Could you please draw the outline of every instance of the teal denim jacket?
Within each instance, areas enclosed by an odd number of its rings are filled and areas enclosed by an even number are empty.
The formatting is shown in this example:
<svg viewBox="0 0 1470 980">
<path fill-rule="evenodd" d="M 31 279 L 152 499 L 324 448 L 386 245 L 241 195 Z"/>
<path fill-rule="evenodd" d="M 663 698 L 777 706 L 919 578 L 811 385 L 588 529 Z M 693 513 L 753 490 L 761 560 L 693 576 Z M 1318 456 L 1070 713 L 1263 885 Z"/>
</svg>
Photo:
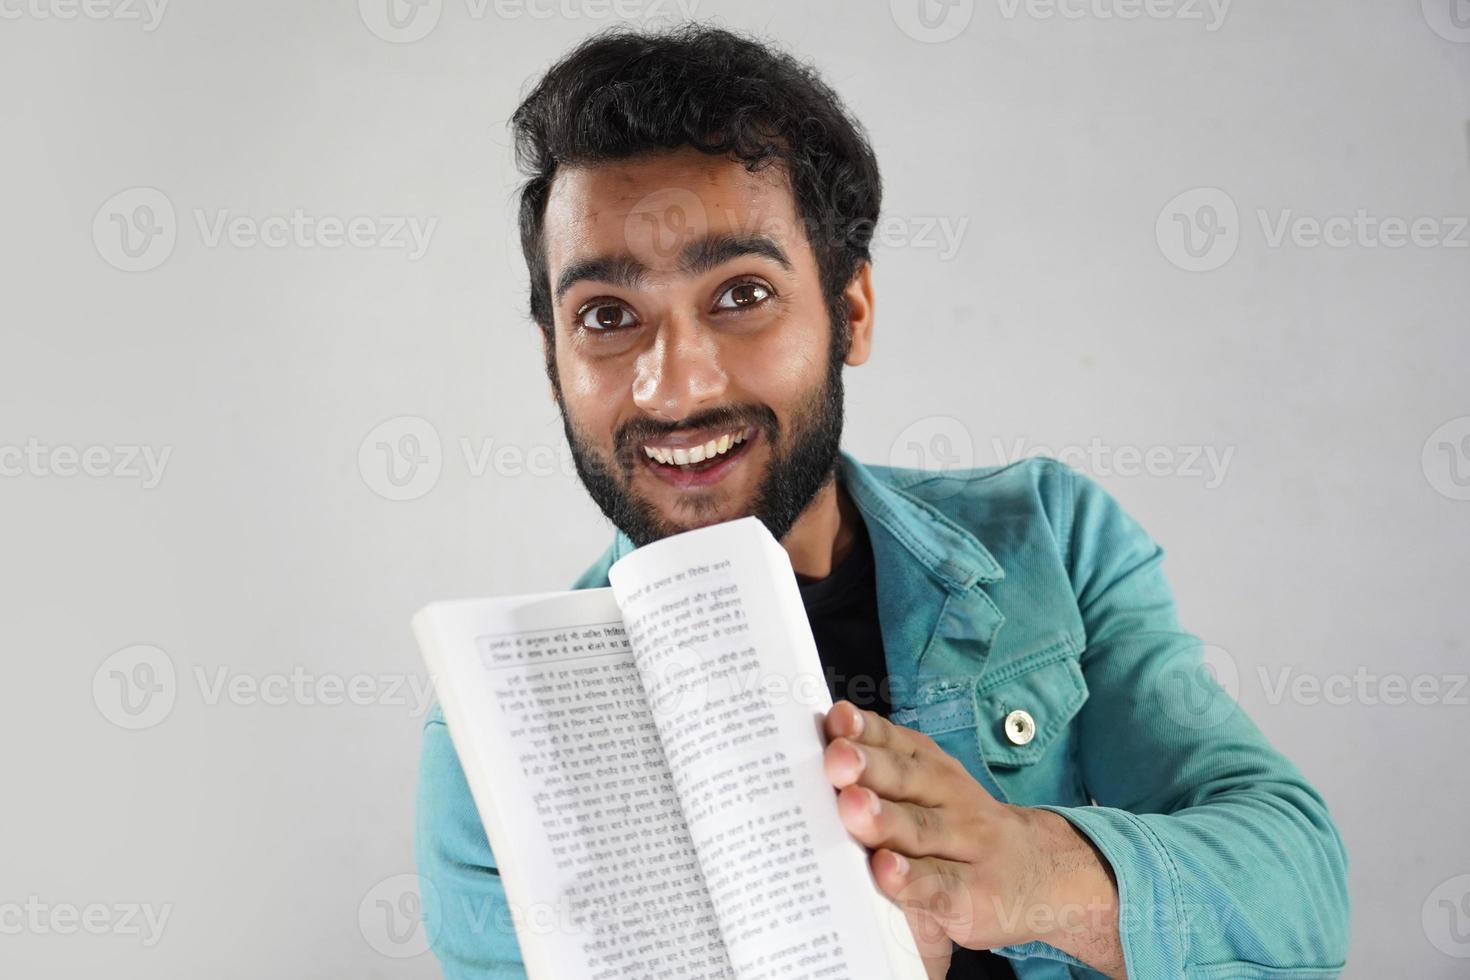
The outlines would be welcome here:
<svg viewBox="0 0 1470 980">
<path fill-rule="evenodd" d="M 880 619 L 896 721 L 929 734 L 997 799 L 1058 812 L 1095 843 L 1116 872 L 1125 958 L 1130 978 L 1332 977 L 1344 968 L 1349 916 L 1344 845 L 1322 799 L 1293 764 L 1275 750 L 1205 668 L 1200 640 L 1181 629 L 1161 566 L 1162 550 L 1103 488 L 1076 470 L 1049 458 L 948 474 L 864 465 L 843 452 L 839 475 L 867 525 L 875 557 Z M 450 980 L 525 976 L 495 862 L 437 706 L 425 725 L 418 804 L 417 852 L 420 871 L 436 898 L 424 904 L 427 932 Z M 1100 976 L 1057 948 L 1038 942 L 1000 948 L 1022 980 Z M 608 566 L 633 547 L 622 533 L 574 587 L 606 586 Z"/>
</svg>

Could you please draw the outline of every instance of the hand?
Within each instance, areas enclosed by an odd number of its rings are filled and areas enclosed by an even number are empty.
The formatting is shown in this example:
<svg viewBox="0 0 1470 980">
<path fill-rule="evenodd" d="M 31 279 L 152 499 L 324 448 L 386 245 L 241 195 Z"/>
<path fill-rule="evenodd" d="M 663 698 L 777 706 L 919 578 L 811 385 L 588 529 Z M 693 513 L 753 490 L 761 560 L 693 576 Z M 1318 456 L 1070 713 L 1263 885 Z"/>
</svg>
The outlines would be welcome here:
<svg viewBox="0 0 1470 980">
<path fill-rule="evenodd" d="M 929 737 L 841 701 L 830 710 L 823 725 L 828 742 L 824 759 L 828 780 L 838 791 L 839 814 L 848 831 L 869 849 L 872 871 L 881 891 L 904 910 L 931 978 L 945 976 L 952 942 L 973 950 L 1043 940 L 1114 976 L 1125 976 L 1117 928 L 1117 894 L 1110 867 L 1093 845 L 1064 818 L 1052 812 L 1001 803 Z"/>
</svg>

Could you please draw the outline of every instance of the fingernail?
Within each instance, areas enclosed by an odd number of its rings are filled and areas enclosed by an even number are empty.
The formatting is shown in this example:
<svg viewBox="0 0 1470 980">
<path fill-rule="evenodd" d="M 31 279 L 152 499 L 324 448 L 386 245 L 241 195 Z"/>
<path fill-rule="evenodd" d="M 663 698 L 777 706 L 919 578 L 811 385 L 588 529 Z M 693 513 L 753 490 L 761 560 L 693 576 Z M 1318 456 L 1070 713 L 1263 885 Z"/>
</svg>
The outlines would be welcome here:
<svg viewBox="0 0 1470 980">
<path fill-rule="evenodd" d="M 881 799 L 874 791 L 868 790 L 870 801 L 868 807 L 870 814 L 875 817 L 879 815 L 882 806 Z"/>
<path fill-rule="evenodd" d="M 854 744 L 853 747 L 857 760 L 857 766 L 855 776 L 862 773 L 866 767 L 866 755 L 860 747 Z"/>
<path fill-rule="evenodd" d="M 909 862 L 903 855 L 895 853 L 895 870 L 898 875 L 907 875 L 910 867 Z"/>
<path fill-rule="evenodd" d="M 864 718 L 860 710 L 854 712 L 854 718 L 853 731 L 854 737 L 860 736 L 864 728 Z"/>
</svg>

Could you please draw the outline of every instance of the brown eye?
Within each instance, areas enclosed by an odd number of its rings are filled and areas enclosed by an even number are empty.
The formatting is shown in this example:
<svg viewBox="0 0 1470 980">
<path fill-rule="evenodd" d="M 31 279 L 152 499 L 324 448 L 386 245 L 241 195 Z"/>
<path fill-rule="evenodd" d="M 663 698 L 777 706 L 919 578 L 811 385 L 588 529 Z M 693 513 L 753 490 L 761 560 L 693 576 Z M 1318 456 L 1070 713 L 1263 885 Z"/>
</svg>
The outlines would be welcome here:
<svg viewBox="0 0 1470 980">
<path fill-rule="evenodd" d="M 578 316 L 580 324 L 584 329 L 594 332 L 609 331 L 633 326 L 637 321 L 628 309 L 618 304 L 603 303 L 585 308 Z"/>
<path fill-rule="evenodd" d="M 734 284 L 722 292 L 716 304 L 716 309 L 721 310 L 743 309 L 757 305 L 771 296 L 771 290 L 762 283 L 753 281 L 746 281 Z"/>
</svg>

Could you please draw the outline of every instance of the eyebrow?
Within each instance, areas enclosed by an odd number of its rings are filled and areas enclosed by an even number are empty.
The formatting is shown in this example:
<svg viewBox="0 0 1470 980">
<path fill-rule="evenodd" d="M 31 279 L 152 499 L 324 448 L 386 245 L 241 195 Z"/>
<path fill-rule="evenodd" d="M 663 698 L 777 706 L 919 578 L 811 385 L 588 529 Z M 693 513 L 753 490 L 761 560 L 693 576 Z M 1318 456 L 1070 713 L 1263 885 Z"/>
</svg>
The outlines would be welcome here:
<svg viewBox="0 0 1470 980">
<path fill-rule="evenodd" d="M 783 249 L 772 239 L 765 235 L 713 234 L 692 241 L 683 249 L 677 271 L 684 275 L 699 275 L 733 259 L 745 256 L 758 256 L 772 260 L 789 272 L 794 267 Z M 622 288 L 636 289 L 642 286 L 651 270 L 630 255 L 608 255 L 593 257 L 573 262 L 558 277 L 554 300 L 559 303 L 573 286 L 582 281 L 604 282 Z"/>
</svg>

